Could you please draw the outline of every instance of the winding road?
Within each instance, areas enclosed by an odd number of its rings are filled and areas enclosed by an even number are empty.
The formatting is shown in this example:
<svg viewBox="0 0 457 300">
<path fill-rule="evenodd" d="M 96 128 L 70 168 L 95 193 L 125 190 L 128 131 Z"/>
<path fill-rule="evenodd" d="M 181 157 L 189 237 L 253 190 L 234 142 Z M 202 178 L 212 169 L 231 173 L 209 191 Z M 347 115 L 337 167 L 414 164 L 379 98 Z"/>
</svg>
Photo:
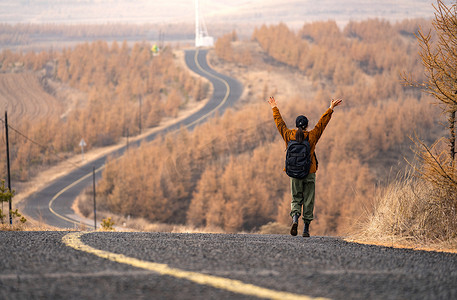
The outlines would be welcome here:
<svg viewBox="0 0 457 300">
<path fill-rule="evenodd" d="M 92 172 L 95 167 L 96 177 L 100 177 L 107 157 L 112 155 L 119 156 L 126 150 L 126 146 L 114 151 L 86 164 L 64 176 L 50 183 L 49 185 L 25 199 L 23 211 L 26 215 L 52 226 L 60 228 L 78 228 L 81 223 L 81 219 L 77 217 L 71 207 L 75 199 L 81 192 L 85 188 L 92 183 Z M 208 79 L 213 86 L 213 95 L 203 108 L 183 120 L 147 136 L 142 140 L 131 144 L 138 145 L 144 140 L 151 141 L 159 135 L 177 130 L 183 127 L 192 129 L 197 125 L 205 121 L 217 112 L 222 113 L 229 107 L 233 105 L 240 97 L 243 89 L 241 84 L 234 79 L 225 75 L 218 73 L 210 68 L 206 60 L 207 50 L 198 50 L 189 50 L 185 52 L 185 60 L 188 67 L 194 72 Z M 88 223 L 87 226 L 94 226 Z"/>
</svg>

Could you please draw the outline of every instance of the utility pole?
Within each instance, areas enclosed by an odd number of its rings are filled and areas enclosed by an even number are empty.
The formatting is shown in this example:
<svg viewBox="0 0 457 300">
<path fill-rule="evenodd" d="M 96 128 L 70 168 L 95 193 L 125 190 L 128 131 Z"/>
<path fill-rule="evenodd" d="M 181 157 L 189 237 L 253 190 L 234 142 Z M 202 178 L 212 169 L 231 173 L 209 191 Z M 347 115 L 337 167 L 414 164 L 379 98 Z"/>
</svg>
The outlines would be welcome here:
<svg viewBox="0 0 457 300">
<path fill-rule="evenodd" d="M 10 192 L 12 191 L 11 186 L 11 181 L 10 166 L 9 147 L 8 127 L 7 112 L 6 110 L 5 113 L 5 125 L 6 145 L 7 165 L 7 173 L 8 187 Z M 10 225 L 12 225 L 12 217 L 11 213 L 12 209 L 12 197 L 10 197 L 9 202 L 9 215 Z"/>
<path fill-rule="evenodd" d="M 129 128 L 127 128 L 126 144 L 126 149 L 128 153 L 129 147 Z"/>
<path fill-rule="evenodd" d="M 137 96 L 139 97 L 139 134 L 141 135 L 142 128 L 141 119 L 141 113 L 142 99 L 141 95 Z"/>
<path fill-rule="evenodd" d="M 97 230 L 96 219 L 96 194 L 95 177 L 95 166 L 93 166 L 93 195 L 94 211 L 94 226 L 95 230 Z"/>
</svg>

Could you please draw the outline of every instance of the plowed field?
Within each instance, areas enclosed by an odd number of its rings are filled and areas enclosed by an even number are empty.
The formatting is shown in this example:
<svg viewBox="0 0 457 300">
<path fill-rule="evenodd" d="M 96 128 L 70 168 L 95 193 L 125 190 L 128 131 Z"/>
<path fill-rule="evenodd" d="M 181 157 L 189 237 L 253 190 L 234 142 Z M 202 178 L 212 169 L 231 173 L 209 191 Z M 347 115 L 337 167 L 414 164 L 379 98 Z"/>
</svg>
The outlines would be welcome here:
<svg viewBox="0 0 457 300">
<path fill-rule="evenodd" d="M 62 112 L 62 104 L 54 97 L 46 92 L 41 85 L 38 76 L 32 73 L 20 73 L 16 74 L 0 74 L 0 109 L 1 117 L 3 118 L 5 109 L 8 111 L 8 120 L 13 124 L 18 122 L 22 119 L 26 117 L 30 119 L 35 119 L 39 117 L 52 115 L 59 116 Z"/>
</svg>

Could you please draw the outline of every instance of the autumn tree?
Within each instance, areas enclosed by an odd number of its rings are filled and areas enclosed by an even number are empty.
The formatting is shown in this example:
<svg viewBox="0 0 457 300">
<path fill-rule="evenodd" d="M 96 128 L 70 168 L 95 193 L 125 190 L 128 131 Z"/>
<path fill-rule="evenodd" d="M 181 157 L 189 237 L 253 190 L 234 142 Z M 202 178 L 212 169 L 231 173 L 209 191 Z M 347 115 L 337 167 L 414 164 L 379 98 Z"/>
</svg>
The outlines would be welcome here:
<svg viewBox="0 0 457 300">
<path fill-rule="evenodd" d="M 234 33 L 229 33 L 217 39 L 215 45 L 215 51 L 218 56 L 223 59 L 229 62 L 233 62 L 235 58 L 234 57 L 234 52 L 233 48 L 231 44 L 236 36 Z"/>
<path fill-rule="evenodd" d="M 455 167 L 456 144 L 455 129 L 457 105 L 457 9 L 457 5 L 446 6 L 441 0 L 438 0 L 435 9 L 435 18 L 432 24 L 438 41 L 432 41 L 432 32 L 425 33 L 419 29 L 417 37 L 421 48 L 420 53 L 427 77 L 427 80 L 421 85 L 425 90 L 436 98 L 442 106 L 444 110 L 448 115 L 449 143 L 449 152 L 451 163 Z M 412 80 L 405 79 L 409 82 Z"/>
</svg>

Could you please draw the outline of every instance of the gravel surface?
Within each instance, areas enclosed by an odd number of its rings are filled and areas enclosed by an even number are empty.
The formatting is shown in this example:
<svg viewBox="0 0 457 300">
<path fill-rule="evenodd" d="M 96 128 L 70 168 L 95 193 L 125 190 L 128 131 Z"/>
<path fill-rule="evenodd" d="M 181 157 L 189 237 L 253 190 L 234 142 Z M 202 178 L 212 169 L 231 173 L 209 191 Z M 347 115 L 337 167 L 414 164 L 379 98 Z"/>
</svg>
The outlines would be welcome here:
<svg viewBox="0 0 457 300">
<path fill-rule="evenodd" d="M 457 299 L 457 254 L 408 250 L 348 243 L 336 238 L 322 237 L 312 237 L 307 239 L 282 235 L 139 233 L 115 233 L 98 232 L 82 235 L 82 241 L 92 247 L 152 262 L 166 263 L 171 267 L 229 278 L 274 290 L 335 299 Z M 252 298 L 141 269 L 103 259 L 65 246 L 60 240 L 67 232 L 0 232 L 0 299 L 207 299 L 248 299 Z"/>
</svg>

